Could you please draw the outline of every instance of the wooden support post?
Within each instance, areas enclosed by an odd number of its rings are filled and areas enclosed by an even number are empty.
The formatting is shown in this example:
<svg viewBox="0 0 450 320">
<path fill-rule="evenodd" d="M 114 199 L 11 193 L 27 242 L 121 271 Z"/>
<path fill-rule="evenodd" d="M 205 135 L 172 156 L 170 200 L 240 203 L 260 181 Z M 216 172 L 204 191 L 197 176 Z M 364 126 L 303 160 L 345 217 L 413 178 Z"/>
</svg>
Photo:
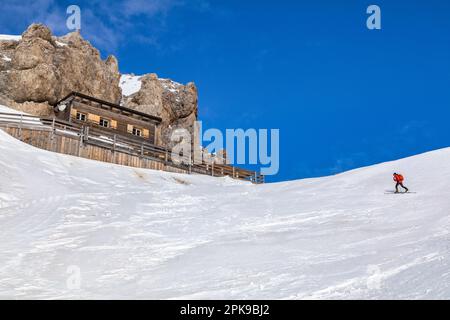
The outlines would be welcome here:
<svg viewBox="0 0 450 320">
<path fill-rule="evenodd" d="M 116 152 L 116 146 L 117 136 L 115 133 L 113 137 L 113 142 L 112 157 L 112 163 L 115 163 L 116 155 L 115 150 Z"/>
<path fill-rule="evenodd" d="M 212 162 L 211 167 L 211 174 L 214 178 L 214 162 Z"/>
<path fill-rule="evenodd" d="M 232 173 L 234 179 L 235 177 L 235 168 L 233 165 L 232 169 Z"/>
<path fill-rule="evenodd" d="M 79 158 L 81 155 L 81 149 L 82 141 L 82 137 L 81 134 L 79 139 L 77 149 L 78 147 L 77 154 Z"/>
<path fill-rule="evenodd" d="M 53 115 L 52 123 L 52 127 L 50 139 L 50 149 L 51 151 L 55 151 L 56 144 L 54 143 L 55 127 L 55 118 Z"/>
<path fill-rule="evenodd" d="M 73 104 L 73 100 L 71 100 L 69 104 L 69 107 L 67 111 L 68 113 L 68 121 L 71 125 L 72 121 L 72 114 Z M 67 120 L 66 118 L 65 120 Z"/>
<path fill-rule="evenodd" d="M 80 135 L 78 143 L 78 151 L 77 151 L 79 158 L 81 154 L 81 150 L 83 141 L 83 134 L 84 128 L 83 125 L 80 129 Z"/>
<path fill-rule="evenodd" d="M 22 129 L 23 119 L 23 115 L 21 112 L 20 116 L 19 131 L 19 140 L 23 141 L 22 140 Z"/>
</svg>

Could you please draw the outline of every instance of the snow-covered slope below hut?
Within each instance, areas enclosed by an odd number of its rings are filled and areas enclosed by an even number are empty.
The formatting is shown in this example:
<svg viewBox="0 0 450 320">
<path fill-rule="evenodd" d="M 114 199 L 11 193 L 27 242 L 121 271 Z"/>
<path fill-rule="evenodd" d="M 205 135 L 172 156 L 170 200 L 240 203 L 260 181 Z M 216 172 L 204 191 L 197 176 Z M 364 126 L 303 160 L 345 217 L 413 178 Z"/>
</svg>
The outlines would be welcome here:
<svg viewBox="0 0 450 320">
<path fill-rule="evenodd" d="M 450 298 L 450 187 L 450 149 L 444 149 L 397 161 L 360 169 L 330 177 L 263 185 L 253 185 L 225 178 L 176 174 L 118 166 L 42 151 L 22 143 L 0 131 L 0 277 L 0 298 L 108 298 L 169 299 L 186 298 L 201 299 L 243 298 L 247 299 L 386 298 Z M 390 178 L 393 171 L 399 171 L 407 176 L 406 184 L 416 193 L 395 195 L 388 192 L 394 189 Z"/>
</svg>

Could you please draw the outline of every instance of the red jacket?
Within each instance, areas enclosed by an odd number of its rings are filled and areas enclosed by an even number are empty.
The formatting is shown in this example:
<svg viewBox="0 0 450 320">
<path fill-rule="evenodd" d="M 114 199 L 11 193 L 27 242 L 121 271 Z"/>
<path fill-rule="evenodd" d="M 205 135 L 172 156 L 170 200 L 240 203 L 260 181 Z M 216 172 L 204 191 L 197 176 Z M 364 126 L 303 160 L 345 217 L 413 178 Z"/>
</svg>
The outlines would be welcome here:
<svg viewBox="0 0 450 320">
<path fill-rule="evenodd" d="M 402 183 L 404 181 L 404 177 L 400 174 L 394 174 L 393 180 L 398 183 Z"/>
</svg>

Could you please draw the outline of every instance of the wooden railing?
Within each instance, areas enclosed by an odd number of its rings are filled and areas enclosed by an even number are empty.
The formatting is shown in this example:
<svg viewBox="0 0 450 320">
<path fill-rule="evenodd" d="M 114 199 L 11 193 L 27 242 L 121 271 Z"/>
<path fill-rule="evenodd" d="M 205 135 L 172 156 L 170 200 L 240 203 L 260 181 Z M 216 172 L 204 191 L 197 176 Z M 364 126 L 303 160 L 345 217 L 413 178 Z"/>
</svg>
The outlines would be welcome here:
<svg viewBox="0 0 450 320">
<path fill-rule="evenodd" d="M 224 164 L 210 163 L 193 163 L 189 157 L 181 157 L 181 163 L 172 159 L 171 153 L 168 149 L 156 146 L 143 139 L 128 137 L 124 135 L 116 134 L 93 127 L 89 126 L 84 126 L 59 120 L 55 118 L 43 118 L 22 114 L 0 113 L 0 128 L 14 128 L 18 129 L 17 136 L 22 141 L 22 131 L 27 130 L 47 132 L 53 141 L 53 136 L 65 137 L 78 140 L 78 154 L 79 156 L 84 144 L 101 148 L 114 152 L 136 156 L 145 159 L 162 163 L 167 166 L 182 170 L 189 173 L 195 173 L 219 177 L 224 176 L 229 176 L 237 179 L 249 181 L 259 184 L 264 182 L 264 177 L 256 172 Z"/>
</svg>

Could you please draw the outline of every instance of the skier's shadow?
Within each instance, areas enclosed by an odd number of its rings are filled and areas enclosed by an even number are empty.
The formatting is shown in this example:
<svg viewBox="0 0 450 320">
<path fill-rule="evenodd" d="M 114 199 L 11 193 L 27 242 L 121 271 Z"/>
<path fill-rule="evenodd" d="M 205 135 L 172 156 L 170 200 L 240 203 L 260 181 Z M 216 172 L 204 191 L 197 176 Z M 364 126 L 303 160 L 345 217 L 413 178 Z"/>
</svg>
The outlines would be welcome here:
<svg viewBox="0 0 450 320">
<path fill-rule="evenodd" d="M 396 193 L 395 190 L 385 190 L 385 194 L 404 194 L 408 193 L 409 194 L 415 194 L 418 192 L 410 192 L 412 191 L 404 192 L 400 192 Z"/>
</svg>

